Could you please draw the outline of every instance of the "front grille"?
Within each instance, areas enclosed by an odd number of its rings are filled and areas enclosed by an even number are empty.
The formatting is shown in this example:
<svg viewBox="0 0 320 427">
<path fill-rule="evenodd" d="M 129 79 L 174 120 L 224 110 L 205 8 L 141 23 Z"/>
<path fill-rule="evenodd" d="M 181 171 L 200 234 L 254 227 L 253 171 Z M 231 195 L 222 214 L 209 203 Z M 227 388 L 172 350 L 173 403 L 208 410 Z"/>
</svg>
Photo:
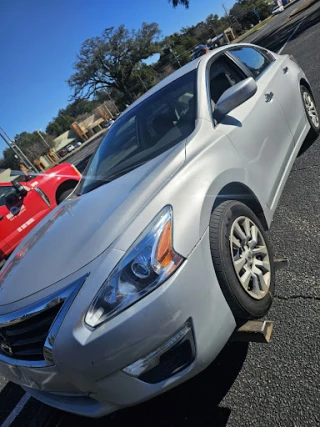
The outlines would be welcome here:
<svg viewBox="0 0 320 427">
<path fill-rule="evenodd" d="M 61 302 L 47 309 L 9 326 L 0 327 L 0 353 L 15 359 L 27 361 L 44 361 L 43 350 L 44 345 L 53 322 L 60 310 L 64 302 Z"/>
</svg>

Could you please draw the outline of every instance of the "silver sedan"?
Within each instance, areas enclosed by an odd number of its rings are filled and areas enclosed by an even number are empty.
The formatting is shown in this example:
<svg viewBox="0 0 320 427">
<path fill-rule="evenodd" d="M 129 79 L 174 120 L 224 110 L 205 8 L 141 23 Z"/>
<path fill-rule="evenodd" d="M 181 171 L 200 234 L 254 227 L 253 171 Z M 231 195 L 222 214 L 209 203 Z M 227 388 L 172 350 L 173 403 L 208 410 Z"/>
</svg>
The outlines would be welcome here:
<svg viewBox="0 0 320 427">
<path fill-rule="evenodd" d="M 292 166 L 306 137 L 315 139 L 319 133 L 319 119 L 308 80 L 294 58 L 287 55 L 280 56 L 254 45 L 240 44 L 220 48 L 193 61 L 161 82 L 137 101 L 118 118 L 103 140 L 73 195 L 36 227 L 9 258 L 0 275 L 0 374 L 21 386 L 39 400 L 60 409 L 91 417 L 98 417 L 127 406 L 137 404 L 176 386 L 206 368 L 225 346 L 238 323 L 266 315 L 272 303 L 275 287 L 273 254 L 266 234 Z"/>
</svg>

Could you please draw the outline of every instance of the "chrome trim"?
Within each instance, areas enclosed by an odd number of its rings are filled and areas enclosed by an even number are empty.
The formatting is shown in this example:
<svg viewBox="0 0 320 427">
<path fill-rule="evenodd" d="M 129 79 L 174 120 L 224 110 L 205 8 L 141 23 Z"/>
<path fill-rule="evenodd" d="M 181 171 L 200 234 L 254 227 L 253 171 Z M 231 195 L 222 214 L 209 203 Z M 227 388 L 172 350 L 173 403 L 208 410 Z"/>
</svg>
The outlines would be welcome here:
<svg viewBox="0 0 320 427">
<path fill-rule="evenodd" d="M 54 365 L 53 354 L 53 347 L 56 337 L 64 318 L 80 288 L 83 284 L 87 278 L 89 274 L 86 274 L 80 278 L 71 285 L 72 288 L 70 294 L 66 297 L 65 301 L 52 324 L 45 342 L 43 350 L 43 354 L 48 366 Z"/>
<path fill-rule="evenodd" d="M 40 190 L 42 189 L 38 187 L 34 187 L 34 189 L 39 195 L 48 206 L 50 207 L 51 205 L 50 201 L 48 197 L 43 191 L 44 190 Z"/>
<path fill-rule="evenodd" d="M 54 340 L 65 316 L 81 286 L 82 286 L 89 274 L 86 274 L 75 281 L 70 285 L 63 289 L 56 292 L 42 300 L 36 303 L 12 313 L 0 316 L 0 332 L 3 327 L 14 325 L 31 318 L 62 302 L 64 302 L 49 330 L 47 338 L 44 345 L 44 361 L 30 361 L 15 359 L 0 353 L 0 361 L 16 366 L 35 367 L 43 367 L 50 366 L 54 364 L 52 357 L 52 351 Z M 49 357 L 47 361 L 46 355 Z"/>
<path fill-rule="evenodd" d="M 10 365 L 11 366 L 15 366 L 33 368 L 41 368 L 48 367 L 46 360 L 35 361 L 31 361 L 15 359 L 9 357 L 1 353 L 0 354 L 0 362 L 3 362 Z"/>
</svg>

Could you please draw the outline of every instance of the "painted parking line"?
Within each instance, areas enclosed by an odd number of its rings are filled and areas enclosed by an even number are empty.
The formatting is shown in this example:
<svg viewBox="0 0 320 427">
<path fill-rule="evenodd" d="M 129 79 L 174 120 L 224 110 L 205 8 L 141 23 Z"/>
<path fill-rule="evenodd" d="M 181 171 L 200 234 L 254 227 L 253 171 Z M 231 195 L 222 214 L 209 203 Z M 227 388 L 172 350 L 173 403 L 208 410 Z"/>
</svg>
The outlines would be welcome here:
<svg viewBox="0 0 320 427">
<path fill-rule="evenodd" d="M 306 15 L 299 23 L 294 30 L 289 36 L 287 40 L 284 44 L 280 49 L 278 52 L 278 54 L 282 54 L 281 53 L 292 38 L 299 28 L 303 22 L 307 17 Z"/>
<path fill-rule="evenodd" d="M 5 420 L 2 425 L 2 427 L 7 427 L 11 426 L 11 425 L 22 410 L 29 400 L 31 396 L 29 394 L 25 393 L 12 411 L 9 415 Z"/>
</svg>

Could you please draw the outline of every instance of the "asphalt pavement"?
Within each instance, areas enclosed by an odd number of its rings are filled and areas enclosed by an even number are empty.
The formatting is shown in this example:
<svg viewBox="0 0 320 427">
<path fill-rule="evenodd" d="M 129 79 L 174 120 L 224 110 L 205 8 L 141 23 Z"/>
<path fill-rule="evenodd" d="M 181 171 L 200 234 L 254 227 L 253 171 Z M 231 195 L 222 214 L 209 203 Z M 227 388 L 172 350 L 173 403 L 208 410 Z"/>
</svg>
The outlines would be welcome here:
<svg viewBox="0 0 320 427">
<path fill-rule="evenodd" d="M 4 421 L 15 407 L 17 414 L 11 426 L 54 426 L 67 427 L 71 425 L 84 426 L 94 426 L 211 427 L 272 427 L 276 426 L 305 427 L 315 427 L 320 425 L 320 341 L 319 333 L 320 321 L 320 277 L 318 273 L 320 229 L 320 140 L 318 139 L 297 159 L 285 188 L 270 231 L 270 236 L 277 256 L 288 256 L 290 263 L 288 269 L 277 272 L 277 283 L 275 300 L 268 318 L 276 322 L 270 345 L 236 343 L 227 347 L 216 361 L 205 371 L 185 384 L 157 398 L 133 408 L 123 410 L 97 421 L 73 416 L 47 407 L 31 398 L 21 410 L 18 404 L 23 395 L 18 386 L 7 384 L 0 378 L 0 425 Z M 293 54 L 305 71 L 311 83 L 318 106 L 320 106 L 320 1 L 300 14 L 291 21 L 285 22 L 293 8 L 289 8 L 248 39 L 277 52 L 284 46 L 283 53 Z M 71 161 L 82 168 L 95 149 L 89 145 L 78 152 Z"/>
<path fill-rule="evenodd" d="M 62 162 L 64 163 L 70 163 L 75 165 L 82 174 L 88 162 L 100 144 L 105 135 L 104 133 L 103 135 L 99 135 L 99 136 L 83 146 L 78 150 L 67 158 L 67 159 Z"/>
</svg>

